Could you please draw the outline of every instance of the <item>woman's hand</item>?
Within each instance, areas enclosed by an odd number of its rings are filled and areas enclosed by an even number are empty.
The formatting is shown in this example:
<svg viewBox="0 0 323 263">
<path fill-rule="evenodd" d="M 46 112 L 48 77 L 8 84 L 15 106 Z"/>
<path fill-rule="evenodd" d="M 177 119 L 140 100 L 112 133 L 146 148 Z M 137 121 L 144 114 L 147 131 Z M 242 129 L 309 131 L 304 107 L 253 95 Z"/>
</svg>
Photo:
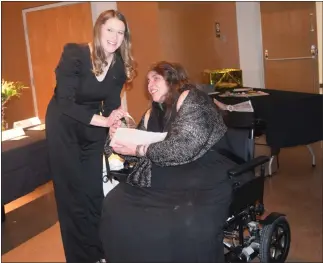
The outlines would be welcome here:
<svg viewBox="0 0 323 263">
<path fill-rule="evenodd" d="M 118 121 L 124 117 L 128 115 L 129 114 L 120 108 L 117 109 L 112 111 L 110 115 L 106 118 L 107 126 L 107 127 L 111 127 Z"/>
<path fill-rule="evenodd" d="M 116 152 L 118 154 L 141 157 L 146 155 L 146 152 L 149 145 L 140 145 L 132 143 L 129 143 L 125 144 L 119 141 L 114 141 L 111 146 L 115 153 Z"/>
<path fill-rule="evenodd" d="M 116 141 L 111 146 L 116 153 L 124 155 L 132 156 L 136 156 L 136 151 L 137 145 L 135 144 L 131 144 L 127 143 L 127 145 L 123 144 L 120 142 Z"/>
<path fill-rule="evenodd" d="M 110 125 L 109 134 L 110 139 L 112 139 L 116 131 L 119 127 L 121 127 L 122 122 L 120 121 L 122 120 L 120 120 L 116 121 L 111 127 Z"/>
</svg>

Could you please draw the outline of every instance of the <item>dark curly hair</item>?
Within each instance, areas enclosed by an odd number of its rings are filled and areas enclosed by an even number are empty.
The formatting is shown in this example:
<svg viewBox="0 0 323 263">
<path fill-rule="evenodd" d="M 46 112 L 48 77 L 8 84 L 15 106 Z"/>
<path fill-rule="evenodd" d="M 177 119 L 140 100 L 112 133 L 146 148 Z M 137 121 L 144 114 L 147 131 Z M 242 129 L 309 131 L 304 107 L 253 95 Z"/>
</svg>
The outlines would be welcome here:
<svg viewBox="0 0 323 263">
<path fill-rule="evenodd" d="M 161 61 L 156 63 L 151 66 L 148 72 L 154 71 L 159 75 L 163 77 L 169 89 L 168 93 L 166 94 L 166 98 L 164 102 L 159 107 L 162 106 L 165 115 L 164 115 L 166 119 L 170 119 L 171 116 L 176 106 L 178 99 L 180 95 L 183 91 L 191 89 L 193 85 L 189 83 L 189 78 L 186 71 L 182 65 L 178 63 L 173 63 L 165 61 Z M 157 102 L 152 102 L 152 111 L 155 111 L 158 107 L 156 107 Z"/>
</svg>

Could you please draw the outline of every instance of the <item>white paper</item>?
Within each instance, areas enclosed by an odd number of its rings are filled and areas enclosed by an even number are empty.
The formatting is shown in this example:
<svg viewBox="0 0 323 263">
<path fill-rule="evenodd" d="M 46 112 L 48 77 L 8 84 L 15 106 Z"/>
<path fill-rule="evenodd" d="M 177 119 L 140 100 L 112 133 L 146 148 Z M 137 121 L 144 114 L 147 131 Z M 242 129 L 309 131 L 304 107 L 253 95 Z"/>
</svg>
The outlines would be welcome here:
<svg viewBox="0 0 323 263">
<path fill-rule="evenodd" d="M 219 92 L 215 91 L 213 92 L 209 92 L 208 95 L 215 95 L 221 93 Z"/>
<path fill-rule="evenodd" d="M 28 130 L 45 130 L 46 128 L 45 124 L 41 124 L 27 129 Z"/>
<path fill-rule="evenodd" d="M 226 92 L 222 94 L 218 95 L 221 97 L 244 97 L 249 98 L 247 97 L 264 96 L 269 95 L 268 93 L 261 91 L 253 91 L 252 90 L 248 91 L 239 93 L 233 92 Z"/>
<path fill-rule="evenodd" d="M 30 137 L 28 136 L 25 135 L 21 136 L 10 139 L 11 141 L 16 140 L 20 140 Z"/>
<path fill-rule="evenodd" d="M 111 155 L 108 159 L 110 170 L 114 171 L 123 169 L 124 167 L 124 161 L 120 156 L 113 154 L 111 154 Z M 106 169 L 106 167 L 104 164 L 104 169 Z M 105 164 L 105 160 L 104 158 L 104 162 Z"/>
<path fill-rule="evenodd" d="M 108 182 L 104 182 L 103 185 L 103 191 L 105 197 L 114 187 L 115 187 L 120 183 L 117 180 L 113 179 L 112 180 L 108 180 Z"/>
<path fill-rule="evenodd" d="M 20 137 L 19 138 L 26 135 L 25 134 L 25 133 L 23 129 L 21 128 L 15 128 L 13 129 L 2 131 L 2 141 L 11 140 L 15 138 L 16 138 Z"/>
<path fill-rule="evenodd" d="M 112 154 L 109 158 L 108 161 L 109 159 L 110 170 L 118 170 L 122 169 L 123 167 L 123 163 L 121 158 L 117 155 Z M 120 183 L 116 180 L 114 179 L 106 181 L 104 179 L 103 182 L 103 188 L 104 196 L 106 196 L 113 188 L 119 184 Z M 107 174 L 105 158 L 103 155 L 103 176 L 104 178 Z M 112 169 L 111 166 L 113 166 L 113 168 L 120 168 L 120 169 Z M 116 162 L 120 166 L 116 167 Z M 122 166 L 122 168 L 120 165 L 121 162 Z"/>
<path fill-rule="evenodd" d="M 36 125 L 40 125 L 41 123 L 40 119 L 38 117 L 35 117 L 31 118 L 15 122 L 14 121 L 13 128 L 26 128 Z"/>
<path fill-rule="evenodd" d="M 248 101 L 247 101 L 237 104 L 233 105 L 229 105 L 232 106 L 232 111 L 241 112 L 254 112 L 254 110 L 250 100 Z"/>
<path fill-rule="evenodd" d="M 114 145 L 117 142 L 119 142 L 126 145 L 132 143 L 140 145 L 145 145 L 157 142 L 162 141 L 164 140 L 167 134 L 167 132 L 163 133 L 153 132 L 149 132 L 136 129 L 126 128 L 118 128 L 112 139 L 110 143 L 110 146 Z"/>
</svg>

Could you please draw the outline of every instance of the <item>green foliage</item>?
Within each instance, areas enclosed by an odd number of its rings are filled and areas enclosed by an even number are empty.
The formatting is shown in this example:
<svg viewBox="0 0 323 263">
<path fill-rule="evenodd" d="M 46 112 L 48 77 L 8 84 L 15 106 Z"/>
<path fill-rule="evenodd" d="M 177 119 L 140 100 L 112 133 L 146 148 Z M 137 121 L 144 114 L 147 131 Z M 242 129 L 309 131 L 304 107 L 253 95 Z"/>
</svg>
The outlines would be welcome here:
<svg viewBox="0 0 323 263">
<path fill-rule="evenodd" d="M 5 108 L 5 104 L 13 97 L 20 97 L 22 90 L 26 88 L 22 83 L 18 82 L 6 81 L 2 79 L 1 88 L 1 102 L 2 110 L 1 108 L 2 114 L 2 121 L 1 119 L 2 125 L 2 130 L 5 130 L 7 127 L 5 119 L 5 114 L 4 110 Z"/>
<path fill-rule="evenodd" d="M 1 100 L 2 106 L 13 97 L 19 97 L 21 94 L 22 89 L 26 88 L 22 83 L 18 82 L 14 82 L 6 81 L 2 79 L 1 94 Z"/>
</svg>

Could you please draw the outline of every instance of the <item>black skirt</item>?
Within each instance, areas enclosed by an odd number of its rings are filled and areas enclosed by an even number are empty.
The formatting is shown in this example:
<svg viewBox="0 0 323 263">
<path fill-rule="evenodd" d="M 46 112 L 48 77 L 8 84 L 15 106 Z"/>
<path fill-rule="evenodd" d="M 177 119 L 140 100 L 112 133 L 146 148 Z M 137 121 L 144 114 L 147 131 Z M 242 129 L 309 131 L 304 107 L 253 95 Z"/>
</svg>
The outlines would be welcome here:
<svg viewBox="0 0 323 263">
<path fill-rule="evenodd" d="M 223 235 L 223 226 L 228 216 L 228 209 L 231 201 L 232 187 L 232 182 L 228 179 L 227 172 L 235 163 L 216 151 L 210 151 L 201 158 L 189 164 L 171 167 L 162 167 L 154 166 L 152 170 L 152 187 L 148 188 L 135 187 L 125 183 L 121 183 L 108 193 L 104 201 L 100 229 L 100 234 L 104 249 L 107 262 L 111 263 L 124 262 L 224 262 Z"/>
</svg>

